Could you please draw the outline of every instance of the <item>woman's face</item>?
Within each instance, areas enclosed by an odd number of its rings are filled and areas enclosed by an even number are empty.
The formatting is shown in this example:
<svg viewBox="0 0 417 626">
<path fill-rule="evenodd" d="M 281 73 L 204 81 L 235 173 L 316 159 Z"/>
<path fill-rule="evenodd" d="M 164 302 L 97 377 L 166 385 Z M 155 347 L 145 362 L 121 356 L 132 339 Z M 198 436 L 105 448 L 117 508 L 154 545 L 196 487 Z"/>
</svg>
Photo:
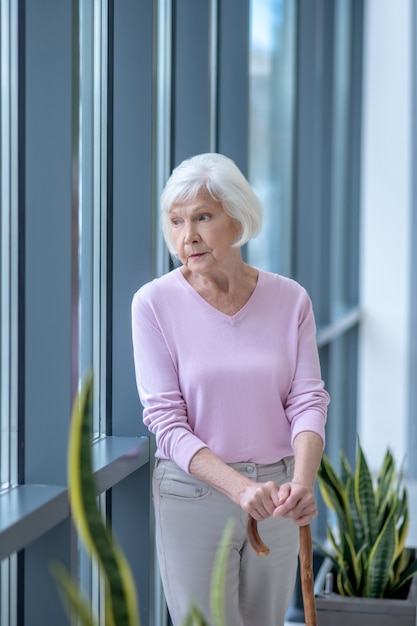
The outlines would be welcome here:
<svg viewBox="0 0 417 626">
<path fill-rule="evenodd" d="M 239 248 L 231 248 L 239 236 L 241 227 L 238 221 L 230 217 L 223 209 L 221 204 L 213 199 L 207 191 L 201 190 L 193 200 L 173 205 L 169 214 L 171 233 L 176 252 L 184 266 L 190 270 L 198 273 L 225 266 L 236 257 L 236 253 L 240 256 Z"/>
</svg>

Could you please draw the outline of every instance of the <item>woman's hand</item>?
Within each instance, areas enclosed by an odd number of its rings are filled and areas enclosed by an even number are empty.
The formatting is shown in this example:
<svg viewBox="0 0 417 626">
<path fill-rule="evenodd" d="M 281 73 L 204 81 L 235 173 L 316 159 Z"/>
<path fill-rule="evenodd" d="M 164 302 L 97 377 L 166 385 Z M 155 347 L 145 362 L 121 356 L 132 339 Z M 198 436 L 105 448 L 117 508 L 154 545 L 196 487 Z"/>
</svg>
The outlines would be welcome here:
<svg viewBox="0 0 417 626">
<path fill-rule="evenodd" d="M 239 504 L 243 510 L 252 516 L 255 520 L 260 521 L 269 517 L 272 515 L 279 505 L 280 501 L 279 494 L 279 487 L 272 481 L 261 483 L 252 482 L 250 485 L 246 486 L 241 495 Z"/>
<path fill-rule="evenodd" d="M 303 526 L 308 524 L 316 517 L 318 512 L 312 491 L 305 486 L 297 482 L 284 483 L 279 488 L 279 502 L 272 514 L 275 517 L 282 517 L 290 519 L 298 526 Z"/>
<path fill-rule="evenodd" d="M 292 519 L 294 523 L 301 526 L 309 523 L 317 514 L 317 510 L 313 495 L 314 480 L 315 474 L 308 463 L 298 463 L 304 471 L 299 470 L 297 477 L 291 482 L 278 486 L 272 481 L 261 483 L 255 482 L 218 459 L 208 448 L 203 448 L 195 454 L 190 463 L 190 474 L 195 476 L 219 490 L 230 498 L 257 521 L 265 519 L 272 515 Z M 302 434 L 295 439 L 302 441 Z M 308 480 L 303 479 L 304 473 Z"/>
<path fill-rule="evenodd" d="M 317 516 L 317 507 L 312 493 L 307 487 L 295 482 L 286 483 L 278 487 L 274 482 L 270 481 L 265 483 L 254 483 L 246 488 L 241 496 L 240 505 L 243 510 L 252 516 L 255 520 L 260 521 L 271 516 L 291 519 L 295 524 L 300 526 L 308 524 L 313 519 Z"/>
</svg>

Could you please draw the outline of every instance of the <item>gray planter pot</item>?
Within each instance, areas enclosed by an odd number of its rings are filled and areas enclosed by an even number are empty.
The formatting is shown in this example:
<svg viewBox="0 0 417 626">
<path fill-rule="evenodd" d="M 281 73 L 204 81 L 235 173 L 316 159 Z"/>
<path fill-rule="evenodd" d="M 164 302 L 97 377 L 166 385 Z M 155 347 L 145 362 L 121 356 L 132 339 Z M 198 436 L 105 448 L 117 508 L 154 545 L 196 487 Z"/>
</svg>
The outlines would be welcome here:
<svg viewBox="0 0 417 626">
<path fill-rule="evenodd" d="M 417 596 L 417 577 L 414 577 L 407 599 L 348 598 L 334 593 L 318 593 L 316 585 L 316 605 L 318 624 L 322 626 L 416 626 L 417 622 L 416 602 Z M 318 577 L 320 583 L 320 571 Z"/>
<path fill-rule="evenodd" d="M 348 598 L 334 594 L 316 597 L 316 607 L 319 626 L 416 626 L 416 603 L 409 600 L 398 600 L 363 598 Z"/>
</svg>

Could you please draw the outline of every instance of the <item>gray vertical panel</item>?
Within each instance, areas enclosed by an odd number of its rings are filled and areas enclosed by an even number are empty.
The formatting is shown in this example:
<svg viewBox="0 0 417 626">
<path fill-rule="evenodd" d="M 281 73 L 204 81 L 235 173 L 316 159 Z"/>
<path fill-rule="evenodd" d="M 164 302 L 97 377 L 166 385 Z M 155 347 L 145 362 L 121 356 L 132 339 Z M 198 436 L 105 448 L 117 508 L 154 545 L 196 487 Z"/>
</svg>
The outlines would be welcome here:
<svg viewBox="0 0 417 626">
<path fill-rule="evenodd" d="M 141 412 L 134 375 L 131 329 L 130 307 L 133 294 L 141 285 L 151 279 L 152 263 L 152 122 L 152 1 L 125 0 L 121 2 L 114 2 L 114 41 L 113 164 L 113 199 L 112 260 L 112 293 L 112 377 L 113 381 L 112 432 L 116 435 L 131 435 L 148 433 L 142 425 Z"/>
<path fill-rule="evenodd" d="M 348 186 L 347 195 L 350 208 L 349 213 L 349 221 L 347 225 L 347 236 L 350 244 L 346 283 L 347 297 L 351 306 L 356 306 L 359 301 L 359 272 L 360 206 L 362 127 L 362 93 L 363 71 L 363 0 L 356 0 L 352 5 L 351 60 L 351 70 L 350 121 L 351 133 L 349 138 L 348 169 Z M 359 328 L 357 327 L 349 332 L 345 357 L 349 374 L 344 380 L 346 417 L 343 427 L 343 439 L 347 453 L 352 458 L 356 450 L 357 428 L 357 397 L 358 385 L 357 368 L 358 360 Z"/>
<path fill-rule="evenodd" d="M 2 278 L 3 271 L 2 266 L 2 255 L 0 250 L 0 324 L 2 324 L 2 313 L 4 305 L 3 297 Z M 3 195 L 4 194 L 0 193 L 0 240 L 1 242 L 3 237 L 2 232 L 2 226 L 3 222 L 2 215 L 3 210 L 2 203 Z M 2 162 L 3 151 L 4 150 L 0 149 L 0 185 L 3 185 L 2 178 L 3 165 Z M 2 342 L 2 332 L 0 332 L 0 355 L 3 353 Z M 2 125 L 0 122 L 0 146 L 3 142 L 2 131 Z M 0 356 L 0 376 L 3 379 L 2 369 L 3 361 Z M 2 47 L 0 44 L 0 68 L 2 63 Z M 2 474 L 1 465 L 0 468 L 0 483 L 3 478 Z M 1 31 L 1 25 L 2 15 L 0 10 L 0 33 Z M 0 424 L 2 424 L 2 417 L 0 414 Z M 6 433 L 2 433 L 0 437 L 4 437 Z M 0 441 L 0 450 L 2 445 Z M 1 392 L 1 384 L 0 386 L 0 394 Z M 0 401 L 0 408 L 2 405 Z"/>
<path fill-rule="evenodd" d="M 312 298 L 318 323 L 324 324 L 329 322 L 329 268 L 330 210 L 332 163 L 332 132 L 333 46 L 333 4 L 327 0 L 313 0 L 309 2 L 300 2 L 298 14 L 298 47 L 296 132 L 295 195 L 293 261 L 293 276 L 304 285 Z"/>
<path fill-rule="evenodd" d="M 351 243 L 350 254 L 350 262 L 347 270 L 349 274 L 346 279 L 349 302 L 356 306 L 359 298 L 359 244 L 361 181 L 362 135 L 362 94 L 363 72 L 363 15 L 364 11 L 363 0 L 357 0 L 352 4 L 351 61 L 351 77 L 350 118 L 351 132 L 349 144 L 348 162 L 349 166 L 347 195 L 350 208 L 348 228 L 348 238 Z"/>
<path fill-rule="evenodd" d="M 25 293 L 25 417 L 24 446 L 26 482 L 66 484 L 68 426 L 71 409 L 71 139 L 72 11 L 71 0 L 39 0 L 25 3 L 25 134 L 24 138 L 25 160 Z M 27 548 L 24 553 L 24 578 L 23 597 L 24 623 L 29 626 L 67 623 L 64 609 L 49 570 L 49 564 L 53 559 L 70 566 L 70 524 L 68 520 Z"/>
<path fill-rule="evenodd" d="M 249 98 L 249 0 L 220 0 L 219 11 L 219 53 L 218 118 L 218 151 L 232 158 L 246 176 L 248 171 Z"/>
<path fill-rule="evenodd" d="M 414 175 L 412 179 L 411 199 L 412 225 L 411 240 L 413 244 L 411 248 L 410 299 L 410 347 L 408 417 L 407 458 L 407 470 L 409 478 L 417 479 L 417 457 L 415 453 L 417 445 L 417 328 L 416 322 L 417 318 L 417 206 L 417 178 L 415 174 L 417 170 L 417 52 L 417 5 L 414 1 L 412 5 L 412 44 L 413 48 L 412 61 L 412 104 L 411 108 L 413 112 L 412 125 L 412 171 Z"/>
<path fill-rule="evenodd" d="M 64 565 L 68 570 L 70 560 L 69 551 L 70 521 L 66 520 L 25 549 L 24 578 L 24 588 L 25 592 L 24 613 L 22 623 L 26 626 L 66 626 L 69 622 L 57 585 L 50 572 L 50 565 L 57 562 Z"/>
<path fill-rule="evenodd" d="M 298 12 L 297 73 L 296 137 L 295 158 L 294 226 L 294 233 L 292 273 L 310 291 L 312 287 L 312 278 L 300 270 L 301 261 L 299 259 L 300 249 L 310 250 L 315 208 L 318 203 L 317 196 L 318 192 L 319 168 L 320 164 L 315 155 L 317 138 L 317 122 L 319 103 L 319 88 L 318 71 L 316 65 L 316 39 L 317 1 L 300 2 Z M 311 273 L 314 267 L 310 264 Z"/>
<path fill-rule="evenodd" d="M 149 493 L 150 471 L 150 464 L 148 464 L 121 482 L 112 489 L 111 501 L 112 519 L 112 528 L 129 562 L 138 590 L 141 622 L 144 626 L 154 624 L 150 616 L 152 614 L 152 600 L 151 596 L 153 580 L 153 541 L 150 534 L 150 517 L 149 512 L 150 498 L 145 495 Z"/>
<path fill-rule="evenodd" d="M 66 484 L 67 431 L 71 408 L 71 135 L 71 0 L 38 0 L 26 3 L 26 40 L 25 159 L 26 181 L 25 199 L 26 221 L 26 272 L 25 395 L 26 418 L 25 425 L 25 482 Z"/>
<path fill-rule="evenodd" d="M 174 35 L 173 90 L 173 118 L 174 122 L 173 139 L 173 165 L 177 165 L 182 160 L 195 154 L 208 151 L 210 138 L 209 43 L 209 0 L 182 0 L 174 3 L 173 21 Z"/>
<path fill-rule="evenodd" d="M 113 195 L 108 201 L 112 208 L 112 226 L 109 230 L 112 268 L 111 304 L 112 382 L 112 431 L 114 435 L 148 434 L 142 423 L 142 411 L 135 383 L 131 330 L 131 302 L 134 292 L 143 284 L 152 279 L 153 256 L 152 241 L 152 207 L 153 161 L 152 129 L 153 101 L 152 97 L 153 11 L 152 0 L 125 0 L 112 3 L 113 10 L 109 14 L 109 24 L 113 31 L 113 61 L 109 61 L 113 72 L 113 102 L 109 104 L 109 112 L 113 111 L 113 150 L 109 149 L 113 173 L 112 179 Z M 125 550 L 131 565 L 138 589 L 142 624 L 152 624 L 149 618 L 152 608 L 153 556 L 149 523 L 150 517 L 150 478 L 148 465 L 112 489 L 111 521 L 113 530 Z"/>
</svg>

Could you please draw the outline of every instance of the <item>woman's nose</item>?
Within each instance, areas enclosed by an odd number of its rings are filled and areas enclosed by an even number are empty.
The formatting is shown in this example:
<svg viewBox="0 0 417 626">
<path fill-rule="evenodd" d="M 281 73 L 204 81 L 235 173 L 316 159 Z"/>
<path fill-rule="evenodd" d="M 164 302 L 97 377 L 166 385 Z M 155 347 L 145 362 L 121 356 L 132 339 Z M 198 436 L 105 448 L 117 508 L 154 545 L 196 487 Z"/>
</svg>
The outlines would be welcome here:
<svg viewBox="0 0 417 626">
<path fill-rule="evenodd" d="M 185 236 L 184 238 L 186 243 L 191 243 L 195 242 L 199 240 L 199 236 L 196 228 L 194 222 L 189 222 L 191 223 L 186 223 L 185 228 Z"/>
</svg>

